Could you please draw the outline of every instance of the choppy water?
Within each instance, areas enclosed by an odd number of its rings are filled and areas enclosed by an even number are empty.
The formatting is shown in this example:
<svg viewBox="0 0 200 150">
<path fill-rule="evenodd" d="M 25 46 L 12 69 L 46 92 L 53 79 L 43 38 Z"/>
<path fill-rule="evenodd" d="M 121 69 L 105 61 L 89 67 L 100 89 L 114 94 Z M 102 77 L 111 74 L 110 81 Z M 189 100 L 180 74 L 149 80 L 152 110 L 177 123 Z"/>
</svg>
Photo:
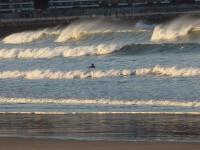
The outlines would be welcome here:
<svg viewBox="0 0 200 150">
<path fill-rule="evenodd" d="M 58 26 L 53 28 L 43 29 L 35 31 L 27 31 L 10 35 L 2 39 L 0 43 L 0 113 L 24 113 L 55 114 L 76 113 L 119 114 L 128 113 L 133 114 L 137 113 L 148 114 L 200 114 L 200 65 L 199 61 L 200 55 L 200 20 L 187 17 L 183 17 L 167 23 L 158 25 L 154 24 L 146 24 L 142 22 L 135 23 L 130 21 L 128 22 L 121 20 L 88 20 L 76 21 L 65 27 Z M 95 70 L 88 68 L 93 62 L 96 66 Z"/>
</svg>

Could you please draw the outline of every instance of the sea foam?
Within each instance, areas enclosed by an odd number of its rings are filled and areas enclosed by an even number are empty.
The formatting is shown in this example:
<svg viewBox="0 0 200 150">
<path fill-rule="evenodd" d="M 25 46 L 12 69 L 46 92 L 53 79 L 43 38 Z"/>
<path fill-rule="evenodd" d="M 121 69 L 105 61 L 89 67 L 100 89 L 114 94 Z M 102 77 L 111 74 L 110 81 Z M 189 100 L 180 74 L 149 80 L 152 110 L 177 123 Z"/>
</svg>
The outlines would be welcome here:
<svg viewBox="0 0 200 150">
<path fill-rule="evenodd" d="M 124 69 L 98 70 L 83 70 L 63 71 L 42 70 L 21 71 L 17 70 L 11 71 L 1 71 L 0 74 L 0 79 L 12 79 L 21 78 L 31 80 L 45 79 L 54 80 L 61 80 L 80 79 L 84 79 L 88 78 L 95 79 L 109 77 L 120 77 L 141 76 L 146 76 L 148 75 L 153 76 L 157 76 L 178 77 L 200 77 L 200 68 L 178 68 L 174 66 L 170 67 L 164 67 L 157 65 L 156 66 L 147 68 L 129 69 Z"/>
<path fill-rule="evenodd" d="M 111 53 L 116 51 L 120 49 L 122 45 L 110 43 L 112 44 L 101 44 L 88 46 L 74 47 L 65 46 L 49 47 L 37 48 L 31 47 L 27 48 L 4 48 L 0 49 L 0 58 L 3 59 L 13 58 L 24 59 L 34 59 L 45 58 L 64 57 L 77 57 L 81 56 L 98 55 L 103 55 Z"/>
</svg>

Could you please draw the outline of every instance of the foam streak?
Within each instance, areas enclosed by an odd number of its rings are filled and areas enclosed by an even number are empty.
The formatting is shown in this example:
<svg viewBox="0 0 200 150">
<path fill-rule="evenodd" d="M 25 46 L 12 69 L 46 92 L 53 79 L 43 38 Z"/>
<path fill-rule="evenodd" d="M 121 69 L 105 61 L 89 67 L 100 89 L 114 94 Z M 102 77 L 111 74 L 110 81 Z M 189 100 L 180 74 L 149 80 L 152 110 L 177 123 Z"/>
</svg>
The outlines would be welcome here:
<svg viewBox="0 0 200 150">
<path fill-rule="evenodd" d="M 132 100 L 121 100 L 103 99 L 40 99 L 22 98 L 8 98 L 0 97 L 0 104 L 47 104 L 51 103 L 52 104 L 71 105 L 113 105 L 123 105 L 132 106 L 130 105 L 137 106 L 157 106 L 182 107 L 190 107 L 194 108 L 196 107 L 200 107 L 200 101 L 189 101 L 171 100 L 153 100 L 155 99 L 145 100 L 136 99 Z"/>
</svg>

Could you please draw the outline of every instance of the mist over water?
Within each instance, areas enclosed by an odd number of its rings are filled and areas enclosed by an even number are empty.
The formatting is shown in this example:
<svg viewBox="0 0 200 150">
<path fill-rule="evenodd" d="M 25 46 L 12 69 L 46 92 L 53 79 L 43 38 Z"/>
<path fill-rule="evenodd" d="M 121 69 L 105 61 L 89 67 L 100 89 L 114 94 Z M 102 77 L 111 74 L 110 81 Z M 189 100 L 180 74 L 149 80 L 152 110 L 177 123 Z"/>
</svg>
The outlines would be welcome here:
<svg viewBox="0 0 200 150">
<path fill-rule="evenodd" d="M 190 37 L 193 31 L 194 32 L 199 32 L 198 35 L 199 35 L 198 39 L 198 43 L 200 39 L 200 20 L 196 18 L 184 17 L 182 17 L 165 24 L 157 25 L 154 29 L 151 39 L 151 41 L 158 42 L 164 42 L 162 41 L 171 42 L 176 42 L 179 40 L 183 42 L 185 41 L 192 42 L 190 38 L 192 37 Z"/>
</svg>

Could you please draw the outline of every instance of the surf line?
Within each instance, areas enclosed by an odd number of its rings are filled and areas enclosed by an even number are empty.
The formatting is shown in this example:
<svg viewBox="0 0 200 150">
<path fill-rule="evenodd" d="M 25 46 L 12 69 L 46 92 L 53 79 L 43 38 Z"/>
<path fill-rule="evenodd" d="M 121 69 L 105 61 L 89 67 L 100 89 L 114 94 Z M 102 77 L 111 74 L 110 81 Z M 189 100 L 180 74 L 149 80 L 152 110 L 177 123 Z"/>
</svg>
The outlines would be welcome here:
<svg viewBox="0 0 200 150">
<path fill-rule="evenodd" d="M 31 80 L 49 79 L 50 80 L 61 80 L 80 79 L 84 79 L 89 78 L 94 79 L 110 77 L 120 77 L 141 76 L 156 76 L 177 77 L 200 77 L 200 68 L 190 68 L 192 67 L 184 68 L 178 68 L 174 66 L 170 67 L 164 67 L 157 65 L 156 66 L 147 68 L 129 69 L 124 69 L 98 70 L 97 69 L 91 70 L 82 70 L 66 71 L 62 71 L 42 70 L 20 71 L 19 70 L 9 71 L 4 71 L 0 72 L 0 79 L 14 79 L 19 78 Z"/>
<path fill-rule="evenodd" d="M 153 99 L 134 99 L 130 100 L 122 99 L 98 99 L 72 99 L 74 98 L 68 99 L 54 99 L 26 98 L 15 98 L 0 97 L 0 104 L 51 104 L 70 105 L 111 105 L 124 106 L 122 105 L 129 106 L 158 106 L 177 107 L 181 107 L 196 108 L 200 107 L 200 101 L 198 100 L 176 100 L 158 99 L 159 100 Z"/>
</svg>

